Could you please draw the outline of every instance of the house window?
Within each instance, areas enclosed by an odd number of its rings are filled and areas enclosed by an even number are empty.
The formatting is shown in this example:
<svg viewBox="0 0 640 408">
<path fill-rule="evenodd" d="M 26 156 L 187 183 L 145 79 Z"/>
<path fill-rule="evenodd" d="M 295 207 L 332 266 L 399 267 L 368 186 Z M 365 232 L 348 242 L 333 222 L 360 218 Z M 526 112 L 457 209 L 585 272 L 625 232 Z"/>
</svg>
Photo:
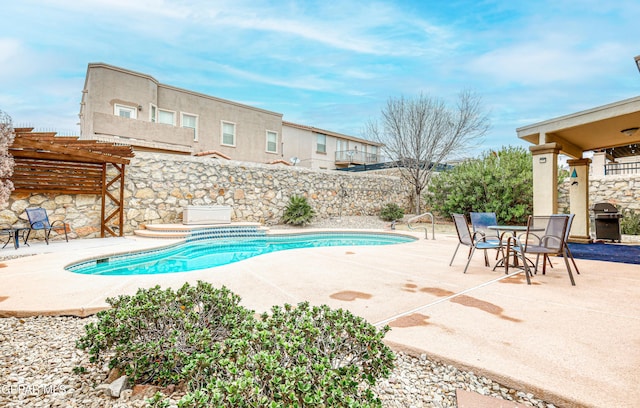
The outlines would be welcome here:
<svg viewBox="0 0 640 408">
<path fill-rule="evenodd" d="M 118 116 L 132 119 L 136 119 L 137 117 L 137 109 L 133 107 L 123 105 L 119 105 L 117 103 L 114 107 L 114 114 Z"/>
<path fill-rule="evenodd" d="M 277 153 L 277 132 L 270 131 L 266 131 L 266 151 L 270 153 Z"/>
<path fill-rule="evenodd" d="M 158 123 L 168 124 L 173 125 L 175 125 L 175 112 L 166 110 L 158 109 Z"/>
<path fill-rule="evenodd" d="M 326 153 L 326 135 L 322 134 L 318 134 L 317 137 L 317 146 L 316 151 L 319 153 Z"/>
<path fill-rule="evenodd" d="M 231 122 L 226 122 L 222 121 L 222 138 L 221 143 L 222 145 L 235 146 L 235 142 L 236 124 Z"/>
<path fill-rule="evenodd" d="M 378 151 L 377 146 L 369 146 L 369 150 L 370 156 L 372 161 L 378 162 L 379 161 L 377 155 L 378 157 Z"/>
<path fill-rule="evenodd" d="M 189 128 L 193 130 L 193 140 L 196 141 L 198 140 L 197 128 L 198 120 L 198 116 L 192 114 L 182 113 L 181 120 L 181 124 L 183 128 Z"/>
<path fill-rule="evenodd" d="M 157 122 L 157 106 L 150 104 L 150 110 L 149 108 L 150 116 L 149 118 L 150 122 L 155 123 Z"/>
</svg>

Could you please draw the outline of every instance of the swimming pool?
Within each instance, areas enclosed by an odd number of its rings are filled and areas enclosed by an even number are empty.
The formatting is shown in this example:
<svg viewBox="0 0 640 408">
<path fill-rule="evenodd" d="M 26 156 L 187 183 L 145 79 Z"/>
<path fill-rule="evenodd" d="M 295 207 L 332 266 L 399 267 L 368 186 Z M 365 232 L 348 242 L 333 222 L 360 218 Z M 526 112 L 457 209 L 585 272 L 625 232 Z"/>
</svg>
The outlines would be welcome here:
<svg viewBox="0 0 640 408">
<path fill-rule="evenodd" d="M 215 267 L 241 261 L 248 258 L 277 251 L 304 248 L 335 246 L 390 245 L 411 242 L 418 239 L 408 235 L 360 232 L 356 233 L 316 232 L 315 233 L 268 235 L 260 237 L 210 239 L 185 242 L 153 250 L 115 255 L 87 260 L 67 266 L 68 271 L 82 274 L 119 276 L 130 275 L 143 275 L 185 272 Z"/>
</svg>

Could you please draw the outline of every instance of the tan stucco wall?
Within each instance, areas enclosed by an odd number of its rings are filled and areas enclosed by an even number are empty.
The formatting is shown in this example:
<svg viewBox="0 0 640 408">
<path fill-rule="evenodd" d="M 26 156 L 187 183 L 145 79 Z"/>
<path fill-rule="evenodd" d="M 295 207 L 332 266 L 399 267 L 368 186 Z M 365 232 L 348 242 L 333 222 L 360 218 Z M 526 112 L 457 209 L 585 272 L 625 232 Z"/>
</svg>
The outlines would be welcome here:
<svg viewBox="0 0 640 408">
<path fill-rule="evenodd" d="M 558 169 L 557 159 L 560 148 L 556 143 L 547 143 L 547 144 L 529 147 L 532 154 L 533 166 L 532 165 L 533 174 L 533 207 L 534 215 L 544 215 L 557 213 L 557 189 L 555 184 L 557 179 Z"/>
<path fill-rule="evenodd" d="M 314 168 L 319 169 L 318 165 L 314 166 L 312 155 L 312 149 L 315 149 L 315 137 L 311 131 L 285 125 L 282 126 L 283 135 L 283 159 L 288 161 L 293 157 L 297 157 L 300 161 L 295 165 L 299 167 Z"/>
<path fill-rule="evenodd" d="M 167 125 L 150 122 L 150 110 L 152 104 L 161 109 L 175 112 L 175 130 L 178 130 L 174 143 L 179 144 L 184 142 L 179 128 L 181 124 L 181 113 L 196 115 L 198 119 L 198 140 L 189 142 L 193 147 L 193 153 L 216 150 L 234 159 L 266 163 L 281 157 L 280 149 L 282 136 L 282 114 L 261 109 L 166 85 L 160 83 L 150 76 L 102 64 L 90 64 L 88 68 L 81 108 L 81 138 L 93 138 L 100 129 L 95 128 L 92 120 L 96 113 L 114 115 L 115 103 L 142 109 L 137 110 L 137 118 L 119 122 L 117 127 L 112 127 L 108 130 L 116 135 L 154 141 L 157 134 L 164 135 L 167 131 Z M 221 145 L 222 120 L 236 124 L 236 143 L 235 147 Z M 266 153 L 266 131 L 272 131 L 278 133 L 278 153 Z M 140 127 L 133 122 L 146 121 L 150 129 L 144 129 L 146 133 L 140 133 Z"/>
</svg>

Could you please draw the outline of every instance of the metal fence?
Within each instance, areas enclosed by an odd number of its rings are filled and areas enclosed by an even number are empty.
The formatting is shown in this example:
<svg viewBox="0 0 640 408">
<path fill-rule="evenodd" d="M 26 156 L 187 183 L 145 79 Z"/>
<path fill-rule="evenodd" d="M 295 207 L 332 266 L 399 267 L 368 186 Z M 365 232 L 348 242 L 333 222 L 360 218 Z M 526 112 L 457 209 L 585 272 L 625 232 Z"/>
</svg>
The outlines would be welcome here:
<svg viewBox="0 0 640 408">
<path fill-rule="evenodd" d="M 640 174 L 640 162 L 632 162 L 628 163 L 613 163 L 605 164 L 605 175 L 610 175 L 633 174 Z"/>
</svg>

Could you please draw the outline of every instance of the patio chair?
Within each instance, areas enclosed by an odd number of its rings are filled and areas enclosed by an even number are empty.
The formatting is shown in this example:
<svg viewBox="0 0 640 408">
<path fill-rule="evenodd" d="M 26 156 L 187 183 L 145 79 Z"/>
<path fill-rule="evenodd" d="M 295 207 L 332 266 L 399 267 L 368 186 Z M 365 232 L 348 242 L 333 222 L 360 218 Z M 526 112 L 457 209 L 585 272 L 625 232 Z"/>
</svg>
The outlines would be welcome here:
<svg viewBox="0 0 640 408">
<path fill-rule="evenodd" d="M 564 216 L 568 217 L 567 225 L 565 235 L 565 250 L 574 267 L 577 274 L 580 274 L 579 270 L 575 262 L 575 260 L 568 245 L 568 240 L 572 224 L 575 214 L 567 214 L 569 215 L 561 214 L 557 214 L 553 216 Z M 553 266 L 548 255 L 545 254 L 545 262 L 548 262 L 549 266 L 553 269 Z M 545 269 L 543 264 L 543 269 L 542 273 L 545 274 Z M 559 253 L 554 255 L 560 255 Z"/>
<path fill-rule="evenodd" d="M 469 213 L 473 234 L 479 234 L 488 242 L 500 242 L 502 241 L 498 230 L 494 230 L 487 228 L 490 226 L 494 226 L 498 225 L 496 213 L 494 212 L 471 212 Z M 496 260 L 500 252 L 496 251 Z"/>
<path fill-rule="evenodd" d="M 449 265 L 451 266 L 459 248 L 462 245 L 469 247 L 469 252 L 466 265 L 463 273 L 466 273 L 471 259 L 476 249 L 480 249 L 484 251 L 485 262 L 485 266 L 490 266 L 487 254 L 487 250 L 492 249 L 502 252 L 502 243 L 499 241 L 487 241 L 481 233 L 471 233 L 469 226 L 464 215 L 462 214 L 452 214 L 459 241 Z"/>
<path fill-rule="evenodd" d="M 64 231 L 65 239 L 68 243 L 68 237 L 67 232 L 68 224 L 60 220 L 50 222 L 46 210 L 43 208 L 25 208 L 31 229 L 27 233 L 26 237 L 24 241 L 26 243 L 32 231 L 37 230 L 43 230 L 46 243 L 48 246 L 51 231 L 55 230 L 58 234 L 60 230 Z"/>
<path fill-rule="evenodd" d="M 516 238 L 509 238 L 514 240 L 514 248 L 520 255 L 524 266 L 527 283 L 530 284 L 531 271 L 526 256 L 527 254 L 536 255 L 536 260 L 535 265 L 537 266 L 540 255 L 544 257 L 551 255 L 562 255 L 570 278 L 571 284 L 575 287 L 575 283 L 568 259 L 566 248 L 566 232 L 569 217 L 565 215 L 553 215 L 549 216 L 529 216 L 527 226 L 527 231 Z M 543 231 L 539 233 L 535 232 Z"/>
</svg>

